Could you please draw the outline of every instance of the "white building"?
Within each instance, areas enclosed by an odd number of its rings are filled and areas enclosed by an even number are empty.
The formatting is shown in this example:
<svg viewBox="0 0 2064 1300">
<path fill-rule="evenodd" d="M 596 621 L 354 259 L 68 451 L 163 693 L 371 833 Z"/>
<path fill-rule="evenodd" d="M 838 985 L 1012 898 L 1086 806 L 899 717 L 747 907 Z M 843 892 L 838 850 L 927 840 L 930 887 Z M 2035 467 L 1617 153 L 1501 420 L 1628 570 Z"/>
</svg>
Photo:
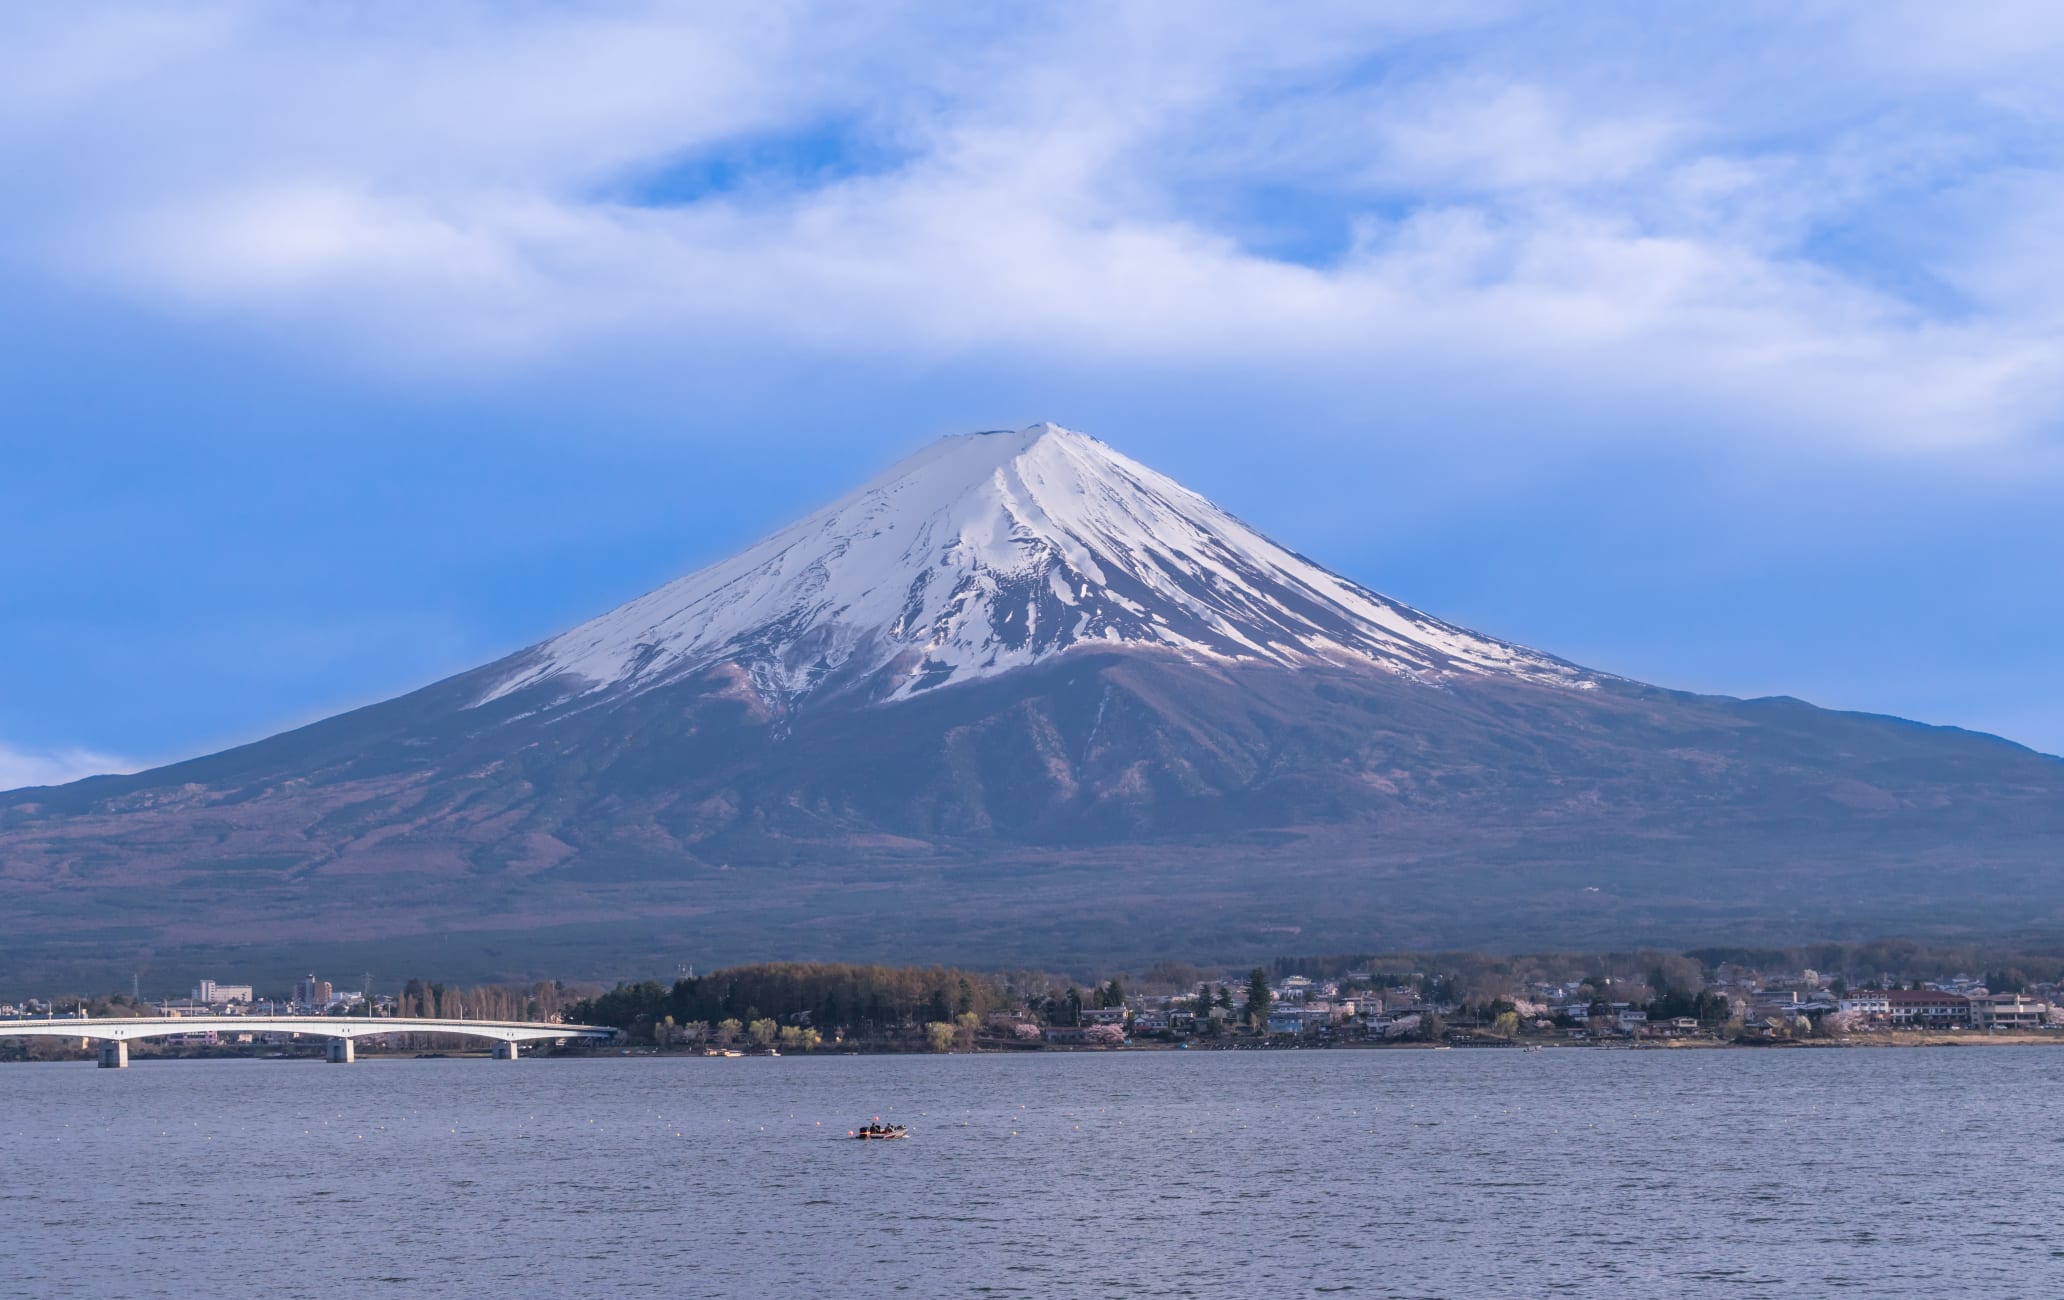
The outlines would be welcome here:
<svg viewBox="0 0 2064 1300">
<path fill-rule="evenodd" d="M 201 979 L 191 993 L 191 1001 L 198 1004 L 209 1005 L 238 1002 L 248 1003 L 255 1000 L 253 986 L 221 984 L 209 979 Z"/>
<path fill-rule="evenodd" d="M 1854 1011 L 1870 1017 L 1886 1018 L 1890 1016 L 1891 1010 L 1890 1001 L 1885 991 L 1874 989 L 1861 989 L 1852 991 L 1840 1001 L 1840 1009 L 1844 1011 Z"/>
<path fill-rule="evenodd" d="M 2050 1007 L 2021 994 L 2000 993 L 1976 997 L 1971 1000 L 1971 1023 L 1977 1027 L 1991 1029 L 2032 1030 L 2043 1026 Z"/>
</svg>

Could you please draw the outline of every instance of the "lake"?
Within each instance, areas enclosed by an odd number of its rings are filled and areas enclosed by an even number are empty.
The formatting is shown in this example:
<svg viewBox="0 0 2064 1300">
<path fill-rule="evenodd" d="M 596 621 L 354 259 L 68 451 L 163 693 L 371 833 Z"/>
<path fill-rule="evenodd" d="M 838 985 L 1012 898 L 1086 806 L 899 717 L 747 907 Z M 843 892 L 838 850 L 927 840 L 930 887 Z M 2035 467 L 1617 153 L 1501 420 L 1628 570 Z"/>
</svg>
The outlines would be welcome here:
<svg viewBox="0 0 2064 1300">
<path fill-rule="evenodd" d="M 227 1296 L 1211 1296 L 2032 1296 L 2064 1292 L 2064 1128 L 2056 1108 L 2064 1050 L 1976 1048 L 1788 1051 L 1450 1051 L 1216 1052 L 833 1058 L 268 1061 L 141 1061 L 125 1072 L 64 1063 L 0 1066 L 0 1296 Z M 850 1142 L 847 1130 L 876 1114 L 911 1127 L 905 1142 Z"/>
</svg>

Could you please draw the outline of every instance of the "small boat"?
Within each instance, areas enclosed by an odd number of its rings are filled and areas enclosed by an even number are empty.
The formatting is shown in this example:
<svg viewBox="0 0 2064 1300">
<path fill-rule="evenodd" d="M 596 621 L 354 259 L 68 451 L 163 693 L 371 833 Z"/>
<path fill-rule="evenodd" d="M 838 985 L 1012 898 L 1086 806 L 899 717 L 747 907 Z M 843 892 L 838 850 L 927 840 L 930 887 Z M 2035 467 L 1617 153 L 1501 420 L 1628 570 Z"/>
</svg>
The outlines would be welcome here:
<svg viewBox="0 0 2064 1300">
<path fill-rule="evenodd" d="M 907 1130 L 904 1126 L 884 1124 L 878 1119 L 851 1132 L 850 1136 L 860 1140 L 880 1140 L 901 1139 L 907 1137 Z"/>
</svg>

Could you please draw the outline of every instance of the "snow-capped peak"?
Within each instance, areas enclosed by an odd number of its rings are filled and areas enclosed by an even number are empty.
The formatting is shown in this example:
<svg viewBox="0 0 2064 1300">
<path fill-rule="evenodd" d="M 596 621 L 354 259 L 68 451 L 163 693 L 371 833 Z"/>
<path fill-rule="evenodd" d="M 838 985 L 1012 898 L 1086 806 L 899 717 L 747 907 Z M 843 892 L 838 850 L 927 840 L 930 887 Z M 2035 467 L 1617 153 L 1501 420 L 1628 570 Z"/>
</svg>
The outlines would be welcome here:
<svg viewBox="0 0 2064 1300">
<path fill-rule="evenodd" d="M 579 691 L 647 687 L 723 662 L 739 664 L 764 696 L 791 703 L 818 691 L 863 686 L 876 698 L 897 698 L 1026 666 L 1085 644 L 1149 646 L 1202 660 L 1361 665 L 1420 677 L 1472 671 L 1580 683 L 1584 675 L 1560 661 L 1441 622 L 1339 577 L 1278 545 L 1197 494 L 1081 433 L 1042 423 L 1021 430 L 946 437 L 909 457 L 853 493 L 727 560 L 690 574 L 532 649 L 486 699 L 559 677 Z"/>
</svg>

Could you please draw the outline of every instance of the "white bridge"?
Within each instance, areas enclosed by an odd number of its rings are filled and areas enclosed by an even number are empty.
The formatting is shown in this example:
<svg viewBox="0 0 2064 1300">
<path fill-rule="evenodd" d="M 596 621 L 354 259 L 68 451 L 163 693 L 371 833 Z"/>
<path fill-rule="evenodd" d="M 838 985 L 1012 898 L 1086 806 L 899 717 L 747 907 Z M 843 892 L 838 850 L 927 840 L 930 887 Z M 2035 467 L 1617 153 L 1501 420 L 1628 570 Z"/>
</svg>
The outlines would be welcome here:
<svg viewBox="0 0 2064 1300">
<path fill-rule="evenodd" d="M 327 1039 L 327 1059 L 333 1063 L 351 1063 L 355 1058 L 353 1043 L 358 1038 L 402 1034 L 451 1034 L 493 1040 L 495 1059 L 516 1059 L 522 1042 L 541 1040 L 615 1041 L 619 1032 L 607 1027 L 571 1024 L 400 1018 L 373 1018 L 302 1015 L 240 1015 L 143 1018 L 0 1020 L 0 1038 L 27 1037 L 73 1038 L 99 1041 L 99 1065 L 104 1068 L 128 1067 L 128 1042 L 194 1034 L 281 1034 L 318 1036 Z"/>
</svg>

